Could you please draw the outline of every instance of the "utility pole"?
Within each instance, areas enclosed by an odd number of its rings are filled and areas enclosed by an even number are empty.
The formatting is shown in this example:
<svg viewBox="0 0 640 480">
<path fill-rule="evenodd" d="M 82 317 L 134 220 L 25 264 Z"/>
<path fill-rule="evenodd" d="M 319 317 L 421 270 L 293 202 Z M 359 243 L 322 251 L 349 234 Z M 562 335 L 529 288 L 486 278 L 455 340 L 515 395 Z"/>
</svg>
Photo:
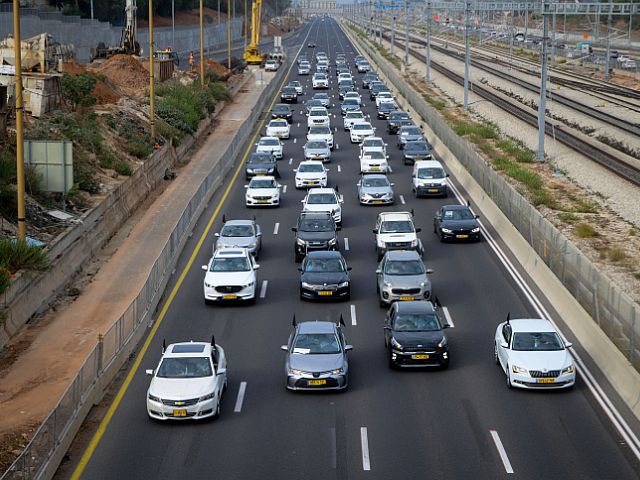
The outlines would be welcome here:
<svg viewBox="0 0 640 480">
<path fill-rule="evenodd" d="M 552 15 L 552 22 L 551 45 L 551 64 L 553 67 L 556 63 L 556 17 L 555 8 L 554 11 Z"/>
<path fill-rule="evenodd" d="M 408 68 L 409 56 L 409 17 L 408 0 L 405 0 L 405 53 L 404 62 L 405 68 Z"/>
<path fill-rule="evenodd" d="M 425 77 L 426 82 L 430 83 L 430 60 L 431 38 L 432 17 L 431 0 L 427 0 L 427 41 L 425 55 L 426 72 Z"/>
<path fill-rule="evenodd" d="M 247 0 L 244 0 L 244 49 L 246 52 L 246 48 L 248 43 L 248 25 L 247 20 L 248 22 L 247 15 Z"/>
<path fill-rule="evenodd" d="M 611 33 L 612 21 L 612 0 L 609 0 L 609 11 L 607 20 L 606 47 L 605 76 L 605 80 L 609 81 L 610 73 L 610 40 L 612 32 Z"/>
<path fill-rule="evenodd" d="M 24 241 L 26 237 L 25 195 L 24 159 L 23 102 L 23 93 L 21 67 L 21 46 L 19 0 L 13 0 L 14 45 L 15 69 L 15 105 L 16 127 L 16 167 L 17 177 L 18 239 Z"/>
<path fill-rule="evenodd" d="M 172 49 L 176 50 L 175 37 L 175 0 L 172 0 L 171 6 L 172 18 Z"/>
<path fill-rule="evenodd" d="M 230 13 L 231 11 L 229 3 L 227 5 L 227 29 L 228 51 L 228 68 L 230 72 L 231 70 L 231 28 L 230 24 L 231 18 Z M 228 0 L 229 2 L 232 0 Z"/>
<path fill-rule="evenodd" d="M 200 42 L 200 83 L 202 88 L 204 88 L 205 81 L 204 74 L 205 69 L 204 60 L 204 22 L 203 1 L 205 0 L 200 0 L 199 4 L 199 8 Z"/>
<path fill-rule="evenodd" d="M 149 20 L 148 18 L 149 30 L 149 85 L 150 107 L 150 127 L 152 142 L 154 141 L 155 137 L 154 92 L 154 60 L 153 53 L 154 55 L 153 45 L 153 0 L 148 0 L 148 12 Z"/>
<path fill-rule="evenodd" d="M 396 20 L 395 9 L 392 18 L 392 25 L 391 46 L 391 55 L 394 55 L 395 47 L 395 36 L 396 24 Z"/>
<path fill-rule="evenodd" d="M 549 11 L 550 5 L 549 0 L 544 0 L 543 9 L 543 34 L 542 45 L 541 68 L 541 76 L 540 95 L 538 107 L 538 143 L 537 160 L 543 162 L 545 158 L 545 150 L 544 146 L 545 138 L 545 124 L 546 102 L 547 65 L 549 29 Z"/>
<path fill-rule="evenodd" d="M 509 66 L 511 70 L 513 58 L 513 46 L 515 31 L 515 10 L 512 10 L 511 15 L 510 33 L 509 46 Z"/>
<path fill-rule="evenodd" d="M 94 4 L 93 0 L 91 0 L 90 3 L 90 17 L 93 22 L 94 19 Z"/>
<path fill-rule="evenodd" d="M 468 109 L 469 80 L 470 49 L 470 9 L 469 0 L 465 0 L 464 4 L 465 12 L 465 32 L 464 36 L 465 40 L 465 54 L 464 77 L 464 90 L 463 105 L 464 111 Z"/>
<path fill-rule="evenodd" d="M 217 3 L 217 19 L 218 17 L 217 23 L 220 24 L 221 22 L 221 17 L 220 4 L 220 0 L 218 0 Z"/>
</svg>

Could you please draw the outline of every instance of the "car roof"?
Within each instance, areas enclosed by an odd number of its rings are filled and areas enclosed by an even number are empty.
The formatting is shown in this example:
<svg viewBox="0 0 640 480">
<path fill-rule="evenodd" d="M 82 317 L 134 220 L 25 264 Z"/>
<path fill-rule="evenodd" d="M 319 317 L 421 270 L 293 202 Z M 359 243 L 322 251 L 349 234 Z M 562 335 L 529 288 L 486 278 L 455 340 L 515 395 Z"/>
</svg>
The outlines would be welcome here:
<svg viewBox="0 0 640 480">
<path fill-rule="evenodd" d="M 429 301 L 419 300 L 421 301 L 410 301 L 396 302 L 395 304 L 397 313 L 431 313 L 436 311 L 432 303 Z"/>
<path fill-rule="evenodd" d="M 272 175 L 263 175 L 261 176 L 257 176 L 252 178 L 250 182 L 250 183 L 255 180 L 275 180 L 275 177 Z"/>
<path fill-rule="evenodd" d="M 224 226 L 243 225 L 253 225 L 255 221 L 251 220 L 237 219 L 239 220 L 229 220 L 224 223 Z"/>
<path fill-rule="evenodd" d="M 306 322 L 302 322 L 297 325 L 297 332 L 306 334 L 313 333 L 335 333 L 337 325 L 335 323 L 327 321 L 310 321 Z"/>
<path fill-rule="evenodd" d="M 393 221 L 394 220 L 401 220 L 412 219 L 412 216 L 410 212 L 382 212 L 378 214 L 378 217 L 385 221 L 389 220 Z"/>
<path fill-rule="evenodd" d="M 454 205 L 446 205 L 442 207 L 445 210 L 469 210 L 469 207 L 466 205 L 461 205 L 458 204 Z"/>
<path fill-rule="evenodd" d="M 423 168 L 443 168 L 442 164 L 438 161 L 436 160 L 422 160 L 415 163 L 415 167 L 416 169 Z"/>
<path fill-rule="evenodd" d="M 177 358 L 182 357 L 194 357 L 211 356 L 211 344 L 207 342 L 192 342 L 181 342 L 168 345 L 164 352 L 163 357 Z"/>
<path fill-rule="evenodd" d="M 510 322 L 513 332 L 558 332 L 553 325 L 549 320 L 543 319 L 511 319 Z"/>
<path fill-rule="evenodd" d="M 341 252 L 337 251 L 312 251 L 307 253 L 306 257 L 308 258 L 315 259 L 325 259 L 342 258 Z"/>
<path fill-rule="evenodd" d="M 215 251 L 213 257 L 218 258 L 222 257 L 226 258 L 243 257 L 247 256 L 248 252 L 246 248 L 226 248 L 220 249 Z"/>
<path fill-rule="evenodd" d="M 325 188 L 315 188 L 311 189 L 308 193 L 308 195 L 319 194 L 324 194 L 331 193 L 335 194 L 336 193 L 334 189 L 329 187 Z"/>
<path fill-rule="evenodd" d="M 367 173 L 362 175 L 363 180 L 365 177 L 368 178 L 382 178 L 387 179 L 388 177 L 384 174 L 380 174 L 378 173 L 374 174 L 370 173 Z"/>
<path fill-rule="evenodd" d="M 300 219 L 304 218 L 319 219 L 332 219 L 331 213 L 327 212 L 316 212 L 308 211 L 304 212 L 304 211 L 300 213 Z"/>
<path fill-rule="evenodd" d="M 388 260 L 400 261 L 417 260 L 421 260 L 419 253 L 413 250 L 389 250 L 386 254 Z"/>
</svg>

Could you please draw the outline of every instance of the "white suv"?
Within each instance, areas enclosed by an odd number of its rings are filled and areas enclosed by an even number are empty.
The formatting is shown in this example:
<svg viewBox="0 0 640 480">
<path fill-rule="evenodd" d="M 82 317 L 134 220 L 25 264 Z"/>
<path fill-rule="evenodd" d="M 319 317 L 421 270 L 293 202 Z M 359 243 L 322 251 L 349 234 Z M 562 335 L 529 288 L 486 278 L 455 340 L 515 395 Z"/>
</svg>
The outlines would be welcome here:
<svg viewBox="0 0 640 480">
<path fill-rule="evenodd" d="M 387 157 L 382 152 L 376 151 L 372 151 L 360 157 L 360 171 L 362 174 L 369 173 L 388 173 L 388 161 Z"/>
<path fill-rule="evenodd" d="M 328 77 L 326 73 L 316 73 L 313 75 L 312 82 L 312 88 L 315 89 L 325 89 L 329 88 L 329 82 Z"/>
<path fill-rule="evenodd" d="M 280 202 L 280 185 L 273 176 L 256 176 L 251 179 L 249 184 L 245 186 L 246 190 L 245 203 L 247 207 L 260 206 L 279 206 Z"/>
<path fill-rule="evenodd" d="M 362 111 L 348 111 L 343 118 L 344 122 L 344 130 L 350 130 L 355 123 L 360 123 L 367 122 Z"/>
<path fill-rule="evenodd" d="M 308 127 L 315 126 L 324 126 L 322 125 L 330 126 L 330 120 L 329 115 L 325 107 L 312 107 L 309 112 L 308 119 Z"/>
<path fill-rule="evenodd" d="M 333 134 L 330 127 L 326 125 L 322 126 L 310 126 L 307 135 L 307 141 L 318 140 L 324 140 L 332 151 L 334 144 L 334 139 Z"/>
<path fill-rule="evenodd" d="M 333 188 L 315 188 L 310 190 L 304 200 L 301 201 L 303 205 L 303 212 L 327 212 L 331 213 L 336 224 L 341 228 L 342 222 L 342 215 L 341 206 L 342 202 Z"/>
<path fill-rule="evenodd" d="M 379 261 L 384 255 L 386 251 L 393 250 L 415 250 L 422 256 L 424 252 L 422 242 L 416 235 L 422 230 L 414 226 L 411 212 L 384 212 L 378 214 L 376 224 L 373 233 L 375 233 L 377 257 Z"/>
<path fill-rule="evenodd" d="M 259 267 L 251 253 L 245 248 L 229 248 L 216 251 L 207 265 L 203 265 L 202 269 L 206 272 L 204 280 L 204 297 L 206 305 L 217 301 L 233 301 L 244 300 L 254 303 L 256 298 L 256 286 L 257 280 L 256 271 Z"/>
<path fill-rule="evenodd" d="M 445 197 L 448 195 L 447 184 L 447 179 L 448 175 L 439 161 L 430 160 L 428 161 L 419 161 L 414 164 L 412 175 L 412 189 L 416 197 L 425 196 L 436 196 L 441 195 Z"/>
<path fill-rule="evenodd" d="M 386 148 L 387 145 L 381 137 L 375 137 L 371 136 L 364 139 L 360 146 L 360 156 L 366 155 L 368 152 L 378 151 L 382 153 L 386 156 L 387 155 Z"/>
<path fill-rule="evenodd" d="M 263 152 L 272 154 L 276 159 L 282 159 L 283 155 L 283 145 L 279 138 L 273 137 L 267 136 L 269 137 L 262 137 L 259 141 L 256 147 L 256 152 Z"/>
</svg>

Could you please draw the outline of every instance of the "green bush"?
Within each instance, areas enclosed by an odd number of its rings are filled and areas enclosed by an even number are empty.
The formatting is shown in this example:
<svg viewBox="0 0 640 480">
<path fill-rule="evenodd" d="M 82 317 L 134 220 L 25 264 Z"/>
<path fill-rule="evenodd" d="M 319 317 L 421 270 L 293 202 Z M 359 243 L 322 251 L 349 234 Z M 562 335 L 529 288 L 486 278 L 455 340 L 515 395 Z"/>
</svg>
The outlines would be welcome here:
<svg viewBox="0 0 640 480">
<path fill-rule="evenodd" d="M 91 94 L 96 83 L 96 79 L 91 75 L 87 73 L 83 73 L 79 74 L 64 74 L 60 81 L 61 88 L 64 99 L 71 104 L 74 110 L 81 106 L 88 106 L 96 103 L 96 97 Z"/>
<path fill-rule="evenodd" d="M 597 233 L 592 225 L 585 223 L 581 223 L 576 226 L 575 232 L 578 237 L 583 238 L 591 238 L 596 237 Z"/>
<path fill-rule="evenodd" d="M 131 176 L 133 172 L 132 168 L 131 167 L 127 162 L 123 160 L 119 160 L 115 165 L 115 171 L 120 175 L 127 176 Z"/>
<path fill-rule="evenodd" d="M 459 136 L 470 135 L 486 139 L 493 139 L 498 137 L 498 130 L 495 125 L 487 123 L 483 124 L 478 124 L 462 121 L 458 121 L 453 125 L 453 129 Z"/>
<path fill-rule="evenodd" d="M 8 271 L 14 273 L 21 269 L 34 270 L 45 270 L 49 268 L 50 262 L 45 252 L 39 247 L 28 245 L 26 241 L 5 238 L 0 240 L 0 268 Z"/>
</svg>

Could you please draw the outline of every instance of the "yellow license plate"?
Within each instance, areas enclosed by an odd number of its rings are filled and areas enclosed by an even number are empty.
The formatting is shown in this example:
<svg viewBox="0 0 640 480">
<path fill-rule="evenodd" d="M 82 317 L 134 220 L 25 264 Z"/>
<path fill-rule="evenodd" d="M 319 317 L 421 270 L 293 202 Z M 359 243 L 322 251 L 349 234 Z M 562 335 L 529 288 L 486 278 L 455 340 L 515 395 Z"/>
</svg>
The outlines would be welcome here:
<svg viewBox="0 0 640 480">
<path fill-rule="evenodd" d="M 440 190 L 432 188 L 431 188 L 427 190 L 429 191 L 427 192 L 432 193 L 436 193 Z"/>
<path fill-rule="evenodd" d="M 314 185 L 318 183 L 319 182 L 314 181 L 310 181 L 306 183 L 309 183 L 307 184 Z"/>
<path fill-rule="evenodd" d="M 384 202 L 381 200 L 374 200 L 373 203 L 376 204 L 381 204 Z"/>
<path fill-rule="evenodd" d="M 187 411 L 186 409 L 182 409 L 176 410 L 174 408 L 173 412 L 173 416 L 176 417 L 186 417 L 187 413 Z"/>
<path fill-rule="evenodd" d="M 403 301 L 409 301 L 413 300 L 413 296 L 408 296 L 404 295 L 406 296 L 400 296 L 400 300 Z"/>
<path fill-rule="evenodd" d="M 327 382 L 326 379 L 314 379 L 312 380 L 308 380 L 307 383 L 309 385 L 326 385 Z"/>
<path fill-rule="evenodd" d="M 266 176 L 266 173 L 260 172 L 255 174 L 257 175 L 255 176 Z"/>
<path fill-rule="evenodd" d="M 321 296 L 331 296 L 333 295 L 333 291 L 320 291 L 319 294 Z"/>
<path fill-rule="evenodd" d="M 430 358 L 430 355 L 426 354 L 414 354 L 416 355 L 412 355 L 412 359 L 417 360 L 425 360 Z"/>
<path fill-rule="evenodd" d="M 371 171 L 380 171 L 380 168 L 378 167 L 371 167 Z"/>
<path fill-rule="evenodd" d="M 539 378 L 537 381 L 537 383 L 544 384 L 548 384 L 555 383 L 555 379 L 553 378 Z"/>
<path fill-rule="evenodd" d="M 236 299 L 238 298 L 237 295 L 225 295 L 224 294 L 223 299 L 228 300 Z"/>
<path fill-rule="evenodd" d="M 258 204 L 259 203 L 265 204 L 269 202 L 268 200 L 258 200 Z"/>
<path fill-rule="evenodd" d="M 469 237 L 470 236 L 466 234 L 462 234 L 460 235 L 456 235 L 456 238 L 464 239 Z"/>
</svg>

